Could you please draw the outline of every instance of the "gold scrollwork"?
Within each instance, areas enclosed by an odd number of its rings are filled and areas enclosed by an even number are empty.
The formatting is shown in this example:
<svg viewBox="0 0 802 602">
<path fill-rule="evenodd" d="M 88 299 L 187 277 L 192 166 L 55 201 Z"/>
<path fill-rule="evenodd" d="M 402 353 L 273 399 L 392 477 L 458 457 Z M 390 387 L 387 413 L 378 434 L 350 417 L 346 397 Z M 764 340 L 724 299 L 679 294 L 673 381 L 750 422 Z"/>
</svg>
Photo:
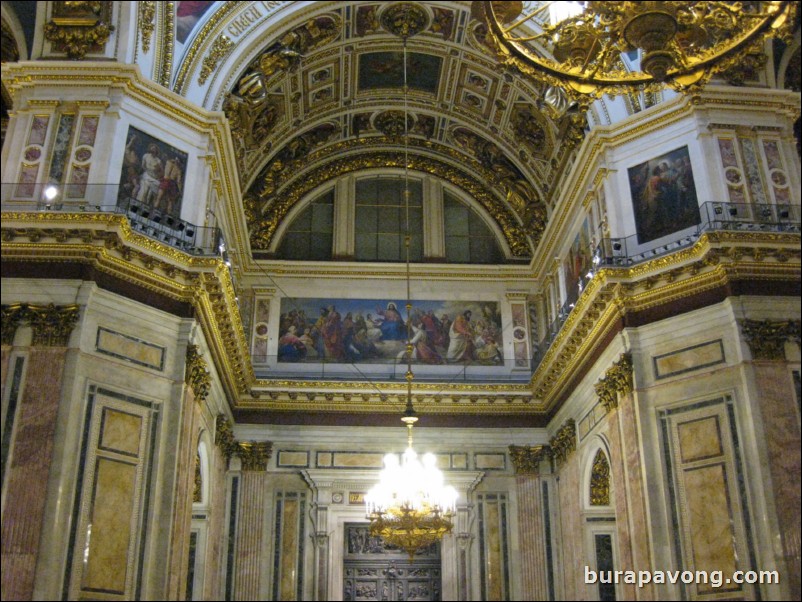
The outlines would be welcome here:
<svg viewBox="0 0 802 602">
<path fill-rule="evenodd" d="M 202 65 L 198 79 L 198 83 L 201 85 L 205 84 L 208 78 L 217 67 L 220 61 L 228 55 L 236 45 L 224 34 L 214 40 L 208 55 L 202 60 Z"/>
<path fill-rule="evenodd" d="M 552 451 L 552 455 L 556 459 L 558 463 L 563 463 L 567 459 L 571 452 L 576 449 L 576 427 L 574 419 L 569 419 L 560 427 L 554 437 L 551 438 L 549 444 Z"/>
<path fill-rule="evenodd" d="M 203 501 L 202 494 L 202 482 L 201 461 L 200 454 L 196 452 L 195 461 L 194 487 L 193 490 L 193 503 L 200 503 Z"/>
<path fill-rule="evenodd" d="M 79 305 L 57 306 L 51 303 L 46 306 L 30 305 L 26 306 L 26 318 L 30 323 L 33 330 L 33 336 L 32 345 L 51 346 L 66 346 L 73 329 L 77 323 L 79 315 Z"/>
<path fill-rule="evenodd" d="M 65 52 L 70 59 L 78 60 L 83 59 L 89 50 L 102 50 L 115 28 L 109 23 L 111 16 L 111 2 L 84 2 L 54 2 L 52 19 L 44 25 L 44 36 L 59 50 Z"/>
<path fill-rule="evenodd" d="M 517 474 L 540 475 L 540 462 L 547 457 L 549 452 L 548 446 L 541 445 L 535 446 L 523 446 L 509 445 L 509 451 L 511 460 Z"/>
<path fill-rule="evenodd" d="M 215 442 L 228 460 L 238 449 L 238 445 L 234 438 L 232 425 L 225 415 L 221 414 L 216 417 L 216 431 Z"/>
<path fill-rule="evenodd" d="M 267 465 L 272 453 L 272 442 L 266 441 L 244 441 L 237 444 L 238 448 L 236 452 L 240 458 L 242 463 L 242 470 L 251 471 L 266 471 Z"/>
<path fill-rule="evenodd" d="M 2 345 L 12 345 L 14 337 L 19 326 L 26 318 L 26 314 L 27 306 L 20 304 L 13 304 L 11 305 L 3 305 L 0 309 L 0 314 L 2 317 Z"/>
<path fill-rule="evenodd" d="M 615 362 L 611 368 L 607 370 L 604 377 L 597 382 L 595 386 L 596 393 L 599 397 L 600 402 L 608 413 L 618 407 L 618 396 L 627 394 L 633 390 L 633 366 L 631 354 L 626 353 L 621 355 L 619 361 Z"/>
<path fill-rule="evenodd" d="M 793 341 L 799 344 L 800 338 L 800 321 L 743 320 L 740 325 L 743 336 L 749 347 L 754 360 L 785 360 L 785 346 L 786 341 Z"/>
<path fill-rule="evenodd" d="M 142 49 L 144 53 L 148 53 L 150 49 L 150 41 L 155 27 L 156 1 L 143 1 L 139 3 L 139 29 L 141 33 Z"/>
<path fill-rule="evenodd" d="M 203 402 L 210 392 L 211 384 L 211 378 L 207 369 L 207 363 L 199 352 L 198 346 L 193 344 L 188 344 L 186 353 L 185 382 L 193 389 L 196 401 Z"/>
<path fill-rule="evenodd" d="M 590 481 L 590 506 L 608 506 L 610 503 L 610 466 L 606 455 L 602 450 L 598 450 L 593 462 Z"/>
</svg>

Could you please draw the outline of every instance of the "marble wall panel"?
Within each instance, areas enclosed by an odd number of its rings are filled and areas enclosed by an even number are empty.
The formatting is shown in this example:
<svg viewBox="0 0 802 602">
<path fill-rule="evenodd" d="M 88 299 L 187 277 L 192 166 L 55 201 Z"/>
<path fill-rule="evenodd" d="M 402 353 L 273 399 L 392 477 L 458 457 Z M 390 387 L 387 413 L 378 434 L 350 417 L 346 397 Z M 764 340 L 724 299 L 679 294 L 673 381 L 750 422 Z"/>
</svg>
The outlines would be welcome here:
<svg viewBox="0 0 802 602">
<path fill-rule="evenodd" d="M 481 591 L 483 600 L 507 600 L 510 596 L 508 515 L 507 498 L 506 494 L 500 493 L 484 493 L 478 495 L 479 550 Z"/>
<path fill-rule="evenodd" d="M 716 340 L 653 357 L 655 378 L 660 379 L 719 364 L 724 363 L 725 359 L 723 344 L 722 340 Z"/>
<path fill-rule="evenodd" d="M 164 367 L 165 349 L 161 346 L 102 327 L 98 327 L 95 348 L 100 353 L 128 361 L 135 364 L 161 371 Z"/>
<path fill-rule="evenodd" d="M 280 600 L 304 600 L 304 570 L 303 557 L 306 540 L 305 531 L 306 501 L 305 493 L 299 492 L 276 492 L 274 531 L 273 599 Z"/>
</svg>

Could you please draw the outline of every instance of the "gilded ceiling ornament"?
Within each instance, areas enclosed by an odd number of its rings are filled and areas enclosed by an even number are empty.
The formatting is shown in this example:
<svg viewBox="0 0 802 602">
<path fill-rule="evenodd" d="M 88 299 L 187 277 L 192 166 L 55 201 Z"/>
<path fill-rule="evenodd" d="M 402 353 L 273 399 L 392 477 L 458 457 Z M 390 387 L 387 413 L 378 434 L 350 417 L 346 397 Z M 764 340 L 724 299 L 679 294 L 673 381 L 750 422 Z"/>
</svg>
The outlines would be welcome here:
<svg viewBox="0 0 802 602">
<path fill-rule="evenodd" d="M 743 337 L 750 349 L 753 359 L 758 360 L 785 360 L 785 343 L 792 341 L 799 344 L 800 340 L 800 321 L 743 320 L 740 324 Z"/>
<path fill-rule="evenodd" d="M 198 346 L 193 344 L 188 344 L 186 352 L 185 381 L 193 389 L 196 401 L 201 402 L 205 400 L 209 393 L 211 388 L 211 378 L 207 368 L 207 364 L 205 360 L 199 352 Z"/>
<path fill-rule="evenodd" d="M 272 453 L 272 442 L 264 441 L 258 442 L 254 441 L 237 442 L 237 454 L 240 458 L 242 463 L 242 470 L 247 471 L 266 471 L 267 465 Z"/>
<path fill-rule="evenodd" d="M 149 53 L 151 38 L 155 27 L 156 1 L 142 1 L 138 3 L 139 7 L 139 29 L 141 33 L 142 49 L 144 53 Z"/>
<path fill-rule="evenodd" d="M 633 390 L 633 366 L 631 354 L 626 353 L 621 355 L 619 361 L 615 362 L 611 368 L 607 370 L 604 377 L 595 384 L 595 389 L 601 404 L 608 413 L 618 407 L 618 396 L 627 394 Z"/>
<path fill-rule="evenodd" d="M 56 306 L 52 303 L 46 306 L 28 305 L 26 315 L 33 329 L 33 335 L 32 346 L 67 346 L 72 331 L 77 323 L 79 315 L 79 305 Z"/>
<path fill-rule="evenodd" d="M 404 153 L 377 151 L 368 155 L 350 156 L 332 161 L 310 172 L 303 173 L 292 186 L 283 189 L 280 194 L 276 194 L 281 176 L 298 175 L 297 169 L 303 166 L 296 161 L 288 163 L 272 161 L 264 171 L 261 186 L 249 192 L 244 199 L 247 217 L 254 216 L 255 222 L 249 222 L 252 249 L 268 249 L 280 221 L 285 218 L 291 207 L 314 188 L 343 174 L 365 169 L 382 168 L 404 168 Z M 409 168 L 442 178 L 461 188 L 484 207 L 500 226 L 514 257 L 528 257 L 532 252 L 526 232 L 513 214 L 474 177 L 451 165 L 434 158 L 409 155 Z M 338 155 L 364 141 L 350 140 L 327 147 L 333 154 Z"/>
<path fill-rule="evenodd" d="M 52 19 L 44 25 L 44 34 L 46 39 L 52 43 L 57 50 L 65 52 L 69 58 L 78 60 L 83 59 L 88 51 L 102 51 L 115 27 L 109 24 L 112 13 L 112 3 L 96 1 L 95 2 L 83 1 L 71 2 L 61 1 L 53 3 Z"/>
<path fill-rule="evenodd" d="M 515 137 L 521 145 L 527 147 L 531 153 L 538 156 L 549 157 L 552 152 L 552 144 L 547 135 L 546 130 L 542 122 L 543 118 L 541 113 L 532 109 L 528 104 L 518 104 L 514 107 L 510 121 L 510 127 Z"/>
<path fill-rule="evenodd" d="M 396 110 L 389 110 L 380 113 L 375 117 L 373 122 L 376 129 L 383 133 L 391 141 L 396 142 L 400 140 L 406 131 L 405 124 L 405 115 L 404 111 Z M 415 121 L 413 115 L 408 115 L 406 120 L 407 124 L 407 128 L 411 131 L 415 125 Z"/>
<path fill-rule="evenodd" d="M 523 446 L 509 445 L 509 451 L 511 460 L 517 474 L 540 475 L 540 463 L 549 455 L 549 450 L 548 446 L 539 445 L 537 446 Z"/>
<path fill-rule="evenodd" d="M 576 449 L 576 428 L 574 419 L 569 419 L 560 427 L 554 437 L 552 437 L 549 444 L 554 458 L 560 463 L 565 462 L 570 453 Z"/>
<path fill-rule="evenodd" d="M 429 25 L 429 16 L 426 10 L 421 6 L 417 4 L 406 2 L 392 4 L 382 10 L 379 19 L 384 29 L 396 36 L 405 39 L 413 36 L 427 29 Z"/>
<path fill-rule="evenodd" d="M 602 450 L 598 450 L 593 462 L 590 481 L 590 506 L 608 506 L 610 503 L 610 467 L 606 455 Z"/>
</svg>

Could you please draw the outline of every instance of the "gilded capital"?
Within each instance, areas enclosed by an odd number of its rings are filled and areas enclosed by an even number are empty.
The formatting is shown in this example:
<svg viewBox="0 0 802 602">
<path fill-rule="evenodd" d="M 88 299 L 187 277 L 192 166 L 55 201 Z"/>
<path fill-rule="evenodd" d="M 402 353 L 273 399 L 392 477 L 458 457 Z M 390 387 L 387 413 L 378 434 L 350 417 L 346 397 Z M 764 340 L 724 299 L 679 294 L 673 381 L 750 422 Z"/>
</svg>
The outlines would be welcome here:
<svg viewBox="0 0 802 602">
<path fill-rule="evenodd" d="M 800 337 L 800 321 L 743 320 L 740 325 L 743 337 L 750 349 L 753 359 L 758 360 L 785 360 L 785 353 L 784 346 L 787 341 L 793 341 L 799 343 Z"/>
<path fill-rule="evenodd" d="M 618 407 L 618 395 L 624 395 L 632 391 L 634 387 L 633 372 L 633 366 L 631 354 L 626 353 L 621 355 L 619 361 L 615 362 L 611 368 L 605 374 L 605 376 L 596 383 L 595 388 L 596 392 L 599 397 L 600 402 L 608 413 Z"/>
<path fill-rule="evenodd" d="M 560 427 L 554 437 L 551 438 L 550 443 L 552 454 L 559 463 L 564 462 L 572 451 L 576 450 L 576 427 L 574 419 L 569 419 Z"/>
<path fill-rule="evenodd" d="M 73 329 L 77 323 L 79 315 L 79 305 L 59 306 L 50 304 L 46 306 L 28 305 L 26 313 L 33 330 L 32 346 L 66 346 Z"/>
<path fill-rule="evenodd" d="M 509 445 L 510 458 L 515 469 L 516 474 L 539 475 L 541 461 L 547 456 L 548 448 L 542 445 L 534 446 L 523 446 Z"/>
<path fill-rule="evenodd" d="M 199 347 L 193 344 L 188 344 L 186 354 L 185 381 L 193 390 L 195 394 L 195 399 L 200 402 L 204 401 L 208 395 L 211 387 L 211 378 L 206 368 L 207 364 L 199 352 Z"/>
<path fill-rule="evenodd" d="M 258 442 L 254 441 L 237 442 L 237 454 L 240 458 L 242 463 L 242 470 L 253 471 L 265 471 L 272 452 L 272 442 L 266 441 Z"/>
<path fill-rule="evenodd" d="M 215 442 L 227 459 L 230 459 L 231 455 L 238 451 L 238 445 L 234 438 L 231 422 L 223 414 L 219 414 L 216 420 L 216 431 Z"/>
<path fill-rule="evenodd" d="M 2 345 L 12 345 L 16 331 L 20 324 L 26 317 L 26 307 L 21 304 L 14 304 L 10 305 L 1 305 L 2 325 Z"/>
</svg>

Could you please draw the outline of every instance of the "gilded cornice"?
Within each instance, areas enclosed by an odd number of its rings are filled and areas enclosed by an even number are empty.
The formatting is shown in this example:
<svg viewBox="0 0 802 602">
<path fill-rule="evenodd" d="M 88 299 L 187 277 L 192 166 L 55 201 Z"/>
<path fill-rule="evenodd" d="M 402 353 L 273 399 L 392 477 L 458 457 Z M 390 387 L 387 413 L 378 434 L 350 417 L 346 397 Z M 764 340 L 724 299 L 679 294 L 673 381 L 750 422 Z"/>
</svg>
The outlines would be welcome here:
<svg viewBox="0 0 802 602">
<path fill-rule="evenodd" d="M 540 465 L 542 461 L 550 456 L 551 452 L 550 448 L 544 445 L 532 446 L 522 446 L 510 445 L 509 450 L 510 458 L 517 475 L 532 475 L 536 476 L 540 474 Z"/>
<path fill-rule="evenodd" d="M 531 379 L 533 394 L 543 409 L 551 410 L 597 347 L 616 324 L 628 314 L 674 303 L 686 298 L 745 279 L 755 281 L 798 282 L 800 278 L 799 234 L 751 232 L 712 232 L 704 235 L 690 248 L 631 267 L 601 269 L 588 284 Z"/>
<path fill-rule="evenodd" d="M 15 213 L 3 212 L 2 253 L 4 260 L 63 263 L 68 262 L 84 263 L 124 281 L 192 305 L 209 344 L 211 353 L 228 395 L 234 405 L 239 395 L 245 393 L 254 379 L 249 352 L 229 271 L 221 259 L 214 257 L 200 257 L 190 255 L 132 231 L 127 219 L 121 215 L 97 213 Z"/>
<path fill-rule="evenodd" d="M 800 321 L 742 320 L 740 324 L 742 334 L 750 349 L 753 359 L 758 360 L 785 360 L 785 344 L 792 341 L 799 345 L 800 339 Z"/>
<path fill-rule="evenodd" d="M 553 456 L 559 465 L 564 463 L 568 457 L 576 448 L 576 427 L 574 419 L 569 419 L 558 429 L 554 437 L 551 438 L 549 444 Z"/>
<path fill-rule="evenodd" d="M 206 362 L 199 352 L 198 346 L 193 344 L 188 344 L 186 352 L 185 381 L 193 390 L 195 396 L 195 400 L 201 402 L 205 401 L 211 389 L 211 378 L 207 368 Z"/>
<path fill-rule="evenodd" d="M 621 354 L 619 361 L 615 362 L 611 368 L 606 371 L 605 376 L 596 383 L 595 390 L 599 398 L 601 404 L 608 413 L 618 407 L 618 395 L 625 395 L 633 390 L 633 366 L 631 354 Z"/>
</svg>

